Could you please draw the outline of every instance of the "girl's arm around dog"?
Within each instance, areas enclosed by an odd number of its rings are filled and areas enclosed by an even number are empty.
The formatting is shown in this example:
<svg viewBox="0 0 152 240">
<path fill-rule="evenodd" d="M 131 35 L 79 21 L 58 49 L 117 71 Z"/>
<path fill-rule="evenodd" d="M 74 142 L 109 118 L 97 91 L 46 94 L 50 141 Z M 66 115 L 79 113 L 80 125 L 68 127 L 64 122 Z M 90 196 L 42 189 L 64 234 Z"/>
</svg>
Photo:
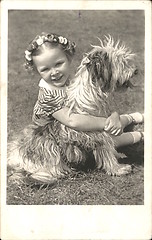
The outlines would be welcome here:
<svg viewBox="0 0 152 240">
<path fill-rule="evenodd" d="M 107 119 L 103 117 L 99 117 L 88 115 L 83 115 L 74 113 L 70 113 L 69 115 L 69 109 L 67 108 L 61 108 L 63 109 L 56 111 L 57 112 L 53 113 L 53 117 L 55 118 L 63 124 L 75 130 L 82 131 L 103 131 L 105 126 L 106 120 Z"/>
</svg>

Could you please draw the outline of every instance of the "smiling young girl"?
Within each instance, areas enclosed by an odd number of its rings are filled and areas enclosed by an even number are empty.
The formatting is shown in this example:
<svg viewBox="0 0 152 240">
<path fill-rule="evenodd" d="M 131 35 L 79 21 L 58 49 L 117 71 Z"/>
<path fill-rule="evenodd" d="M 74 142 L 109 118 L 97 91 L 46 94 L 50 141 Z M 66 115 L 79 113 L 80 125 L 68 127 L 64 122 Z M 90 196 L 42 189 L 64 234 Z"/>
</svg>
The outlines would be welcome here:
<svg viewBox="0 0 152 240">
<path fill-rule="evenodd" d="M 63 107 L 65 102 L 66 96 L 66 87 L 70 80 L 70 73 L 72 60 L 75 52 L 75 44 L 70 42 L 67 38 L 62 37 L 55 34 L 43 34 L 36 37 L 29 46 L 27 51 L 25 51 L 26 67 L 37 71 L 40 75 L 41 79 L 39 83 L 39 94 L 38 99 L 34 108 L 32 121 L 39 126 L 44 126 L 49 123 L 55 119 L 68 126 L 76 130 L 89 131 L 103 130 L 105 126 L 106 119 L 92 116 L 75 114 L 68 115 L 68 108 Z"/>
<path fill-rule="evenodd" d="M 9 160 L 9 165 L 13 166 L 17 169 L 23 169 L 30 173 L 32 178 L 45 182 L 51 181 L 51 174 L 53 177 L 54 170 L 49 168 L 49 175 L 46 169 L 50 166 L 46 164 L 51 161 L 56 162 L 56 159 L 50 159 L 49 151 L 52 149 L 47 149 L 47 144 L 48 136 L 51 137 L 51 133 L 49 127 L 53 121 L 57 120 L 63 124 L 78 131 L 106 131 L 113 135 L 116 147 L 132 144 L 141 140 L 143 135 L 139 132 L 127 133 L 122 133 L 124 127 L 133 122 L 138 123 L 143 122 L 143 116 L 139 113 L 128 114 L 119 116 L 116 112 L 112 113 L 108 118 L 102 117 L 97 117 L 89 115 L 82 115 L 74 113 L 69 114 L 69 109 L 65 107 L 66 97 L 66 88 L 70 82 L 71 63 L 75 52 L 75 44 L 62 36 L 55 34 L 42 33 L 41 35 L 36 36 L 30 44 L 25 52 L 25 65 L 27 69 L 34 70 L 38 72 L 41 78 L 39 85 L 39 93 L 37 101 L 34 107 L 32 119 L 33 124 L 26 128 L 18 141 L 18 146 L 21 146 L 18 151 L 16 161 Z M 36 163 L 37 159 L 36 151 L 38 153 L 41 160 L 41 165 L 38 167 Z M 41 136 L 42 141 L 40 145 L 37 144 L 40 138 Z M 58 153 L 60 156 L 60 149 L 57 149 Z M 58 172 L 59 176 L 63 173 Z M 55 172 L 58 171 L 56 166 Z M 44 153 L 46 149 L 47 154 Z M 59 164 L 53 164 L 57 166 Z"/>
</svg>

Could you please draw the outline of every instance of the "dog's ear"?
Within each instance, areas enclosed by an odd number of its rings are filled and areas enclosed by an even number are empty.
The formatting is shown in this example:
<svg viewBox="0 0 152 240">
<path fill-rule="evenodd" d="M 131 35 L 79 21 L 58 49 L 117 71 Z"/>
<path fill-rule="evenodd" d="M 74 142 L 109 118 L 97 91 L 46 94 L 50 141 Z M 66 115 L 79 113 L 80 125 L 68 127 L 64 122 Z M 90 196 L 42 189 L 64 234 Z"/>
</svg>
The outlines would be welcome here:
<svg viewBox="0 0 152 240">
<path fill-rule="evenodd" d="M 108 54 L 105 52 L 101 51 L 96 53 L 90 57 L 90 62 L 87 66 L 87 68 L 90 74 L 91 74 L 92 82 L 95 84 L 101 85 L 100 86 L 103 92 L 107 92 L 110 90 L 111 86 L 112 71 L 111 67 L 111 63 Z"/>
</svg>

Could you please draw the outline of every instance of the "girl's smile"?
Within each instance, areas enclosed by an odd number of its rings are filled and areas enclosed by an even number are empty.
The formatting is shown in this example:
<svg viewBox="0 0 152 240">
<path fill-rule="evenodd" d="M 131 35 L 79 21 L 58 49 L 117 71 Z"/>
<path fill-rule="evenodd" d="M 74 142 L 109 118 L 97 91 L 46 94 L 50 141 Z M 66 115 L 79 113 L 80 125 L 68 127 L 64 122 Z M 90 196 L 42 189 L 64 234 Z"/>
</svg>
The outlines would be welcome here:
<svg viewBox="0 0 152 240">
<path fill-rule="evenodd" d="M 40 75 L 50 86 L 55 87 L 63 87 L 68 79 L 70 74 L 70 66 L 71 62 L 67 57 L 63 51 L 59 47 L 51 48 L 46 47 L 43 43 L 42 48 L 43 46 L 43 50 L 41 54 L 37 56 L 33 56 L 33 61 L 35 65 L 37 70 Z"/>
</svg>

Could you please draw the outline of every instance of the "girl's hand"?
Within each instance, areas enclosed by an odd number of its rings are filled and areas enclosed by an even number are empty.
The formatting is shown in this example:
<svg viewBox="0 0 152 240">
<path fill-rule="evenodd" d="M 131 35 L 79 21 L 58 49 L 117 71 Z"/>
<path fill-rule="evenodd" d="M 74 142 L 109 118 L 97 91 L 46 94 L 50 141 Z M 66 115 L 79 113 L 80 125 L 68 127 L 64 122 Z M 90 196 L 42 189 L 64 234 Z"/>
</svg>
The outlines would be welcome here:
<svg viewBox="0 0 152 240">
<path fill-rule="evenodd" d="M 107 118 L 104 129 L 107 133 L 108 132 L 113 135 L 119 135 L 121 134 L 123 130 L 122 125 L 121 123 L 119 114 L 116 112 L 113 113 Z"/>
</svg>

